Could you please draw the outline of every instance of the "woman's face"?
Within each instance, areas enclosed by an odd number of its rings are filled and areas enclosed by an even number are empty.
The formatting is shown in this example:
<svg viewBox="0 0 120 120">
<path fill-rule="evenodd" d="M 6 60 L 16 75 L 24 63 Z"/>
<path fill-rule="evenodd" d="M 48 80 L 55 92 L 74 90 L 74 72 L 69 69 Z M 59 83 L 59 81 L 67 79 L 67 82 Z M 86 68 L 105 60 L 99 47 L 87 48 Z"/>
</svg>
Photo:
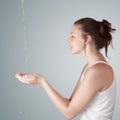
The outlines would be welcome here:
<svg viewBox="0 0 120 120">
<path fill-rule="evenodd" d="M 69 48 L 70 46 L 70 53 L 73 54 L 80 54 L 84 51 L 85 47 L 85 40 L 82 36 L 82 32 L 80 30 L 77 25 L 73 25 L 71 30 L 70 37 L 68 40 Z"/>
</svg>

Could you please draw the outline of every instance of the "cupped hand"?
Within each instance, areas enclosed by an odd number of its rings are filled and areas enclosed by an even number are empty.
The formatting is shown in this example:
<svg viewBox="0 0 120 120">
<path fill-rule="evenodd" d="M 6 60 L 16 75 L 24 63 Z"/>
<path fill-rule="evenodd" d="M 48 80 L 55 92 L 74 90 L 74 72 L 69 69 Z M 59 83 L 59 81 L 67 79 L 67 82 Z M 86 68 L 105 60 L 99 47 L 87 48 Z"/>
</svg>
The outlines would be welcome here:
<svg viewBox="0 0 120 120">
<path fill-rule="evenodd" d="M 17 73 L 15 76 L 17 79 L 23 83 L 30 84 L 42 84 L 42 82 L 46 79 L 44 77 L 39 74 L 29 74 Z"/>
</svg>

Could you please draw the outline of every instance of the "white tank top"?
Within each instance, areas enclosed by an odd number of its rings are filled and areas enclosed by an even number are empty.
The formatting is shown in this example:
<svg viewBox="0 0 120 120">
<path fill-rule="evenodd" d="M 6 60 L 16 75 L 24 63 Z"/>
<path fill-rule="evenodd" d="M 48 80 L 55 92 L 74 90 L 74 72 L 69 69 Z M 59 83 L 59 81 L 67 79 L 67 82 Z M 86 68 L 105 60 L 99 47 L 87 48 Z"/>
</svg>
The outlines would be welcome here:
<svg viewBox="0 0 120 120">
<path fill-rule="evenodd" d="M 115 104 L 116 92 L 116 86 L 115 79 L 114 79 L 110 87 L 103 91 L 102 92 L 98 92 L 96 96 L 93 99 L 86 109 L 81 113 L 81 119 L 79 120 L 112 120 L 112 117 Z M 101 61 L 99 61 L 94 64 L 100 63 L 104 63 L 108 65 L 108 63 Z M 84 77 L 83 75 L 82 77 Z"/>
</svg>

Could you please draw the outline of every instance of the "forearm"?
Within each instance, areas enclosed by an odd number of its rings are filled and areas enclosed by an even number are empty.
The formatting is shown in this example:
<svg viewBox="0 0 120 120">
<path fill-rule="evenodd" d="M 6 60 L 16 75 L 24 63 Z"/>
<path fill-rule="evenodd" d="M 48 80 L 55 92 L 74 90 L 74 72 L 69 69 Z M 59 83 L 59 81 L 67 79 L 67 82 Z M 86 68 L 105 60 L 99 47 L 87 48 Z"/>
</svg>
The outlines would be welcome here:
<svg viewBox="0 0 120 120">
<path fill-rule="evenodd" d="M 61 113 L 63 113 L 67 118 L 67 109 L 69 105 L 69 103 L 70 101 L 59 94 L 49 83 L 45 80 L 42 85 L 42 86 L 48 95 L 51 100 Z"/>
<path fill-rule="evenodd" d="M 77 97 L 79 96 L 77 94 L 76 97 L 75 96 L 73 92 L 73 94 L 71 98 L 72 99 L 67 99 L 62 96 L 47 82 L 44 77 L 38 74 L 29 74 L 17 73 L 16 76 L 16 78 L 20 80 L 22 82 L 28 84 L 38 84 L 42 86 L 48 95 L 51 100 L 59 110 L 60 112 L 64 114 L 65 117 L 69 120 L 70 120 L 77 115 L 80 111 L 78 107 L 78 104 L 76 100 L 79 98 L 75 98 Z"/>
</svg>

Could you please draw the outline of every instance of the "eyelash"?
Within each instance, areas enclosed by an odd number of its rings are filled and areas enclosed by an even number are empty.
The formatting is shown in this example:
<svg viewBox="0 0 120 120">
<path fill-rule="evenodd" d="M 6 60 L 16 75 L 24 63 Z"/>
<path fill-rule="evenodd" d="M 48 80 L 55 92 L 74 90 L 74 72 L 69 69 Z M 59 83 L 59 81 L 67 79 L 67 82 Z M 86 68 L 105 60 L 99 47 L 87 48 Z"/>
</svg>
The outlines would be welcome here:
<svg viewBox="0 0 120 120">
<path fill-rule="evenodd" d="M 71 36 L 71 38 L 74 38 L 74 36 Z"/>
</svg>

